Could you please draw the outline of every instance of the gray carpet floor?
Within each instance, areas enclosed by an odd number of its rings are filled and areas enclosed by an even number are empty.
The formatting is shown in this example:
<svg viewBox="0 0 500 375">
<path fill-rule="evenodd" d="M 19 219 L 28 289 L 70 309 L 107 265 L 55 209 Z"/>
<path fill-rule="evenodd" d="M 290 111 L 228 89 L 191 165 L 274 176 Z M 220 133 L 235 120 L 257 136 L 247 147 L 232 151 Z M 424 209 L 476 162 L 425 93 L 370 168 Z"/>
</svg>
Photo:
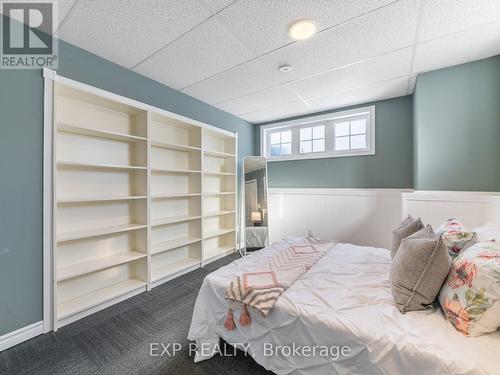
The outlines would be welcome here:
<svg viewBox="0 0 500 375">
<path fill-rule="evenodd" d="M 141 294 L 64 327 L 57 331 L 42 335 L 0 353 L 0 374 L 72 374 L 174 374 L 178 375 L 191 374 L 251 374 L 270 374 L 250 357 L 240 352 L 235 356 L 216 356 L 210 360 L 195 364 L 189 354 L 187 335 L 197 294 L 204 278 L 207 274 L 235 259 L 237 255 L 231 255 L 191 272 L 153 289 L 149 292 Z M 150 346 L 152 342 L 168 343 L 178 342 L 182 343 L 182 349 L 175 357 L 162 356 L 154 357 L 150 356 Z"/>
</svg>

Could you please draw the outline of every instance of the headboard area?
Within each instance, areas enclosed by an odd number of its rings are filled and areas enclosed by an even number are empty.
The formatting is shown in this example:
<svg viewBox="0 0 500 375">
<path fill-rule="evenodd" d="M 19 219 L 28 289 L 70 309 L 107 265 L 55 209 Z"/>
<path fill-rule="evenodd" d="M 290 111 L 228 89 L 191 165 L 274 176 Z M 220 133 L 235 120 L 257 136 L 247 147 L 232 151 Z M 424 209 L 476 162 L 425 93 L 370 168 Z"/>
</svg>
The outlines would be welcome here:
<svg viewBox="0 0 500 375">
<path fill-rule="evenodd" d="M 491 222 L 500 227 L 500 193 L 476 192 L 416 191 L 409 193 L 403 193 L 403 203 L 402 201 L 403 216 L 411 215 L 415 217 L 421 217 L 423 222 L 432 225 L 435 229 L 448 218 L 453 217 L 457 217 L 469 228 L 474 228 L 485 224 Z"/>
</svg>

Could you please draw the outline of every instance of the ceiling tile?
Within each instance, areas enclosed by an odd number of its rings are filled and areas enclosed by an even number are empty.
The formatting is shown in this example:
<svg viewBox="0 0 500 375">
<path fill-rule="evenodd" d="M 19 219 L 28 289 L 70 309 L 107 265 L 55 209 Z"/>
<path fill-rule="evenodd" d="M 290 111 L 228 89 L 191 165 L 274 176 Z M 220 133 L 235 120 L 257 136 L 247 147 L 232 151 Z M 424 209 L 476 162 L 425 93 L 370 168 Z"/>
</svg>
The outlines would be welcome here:
<svg viewBox="0 0 500 375">
<path fill-rule="evenodd" d="M 260 123 L 264 122 L 277 120 L 303 114 L 312 112 L 311 108 L 301 101 L 295 101 L 275 107 L 265 109 L 244 114 L 240 115 L 240 117 L 249 122 L 254 123 Z"/>
<path fill-rule="evenodd" d="M 237 66 L 207 79 L 181 90 L 185 93 L 206 102 L 210 104 L 214 104 L 226 101 L 258 91 L 275 85 L 280 82 L 279 77 L 257 58 L 246 63 Z"/>
<path fill-rule="evenodd" d="M 263 109 L 282 105 L 299 100 L 301 99 L 286 85 L 282 85 L 263 90 L 255 93 L 232 100 L 215 105 L 219 108 L 225 111 L 238 115 Z"/>
<path fill-rule="evenodd" d="M 171 44 L 133 69 L 138 72 L 176 89 L 185 87 L 256 57 L 253 53 L 245 46 L 221 23 L 215 18 L 211 18 Z"/>
<path fill-rule="evenodd" d="M 211 12 L 215 14 L 228 6 L 235 2 L 237 0 L 200 0 L 200 2 L 204 4 Z"/>
<path fill-rule="evenodd" d="M 186 1 L 169 0 L 129 1 L 114 0 L 100 1 L 81 0 L 76 6 L 62 26 L 60 32 L 60 37 L 64 40 L 114 62 L 127 67 L 131 67 L 157 50 L 189 30 L 210 16 L 210 12 L 200 3 L 194 0 Z"/>
<path fill-rule="evenodd" d="M 73 6 L 75 4 L 76 0 L 59 0 L 58 3 L 58 22 L 60 27 L 62 25 L 61 24 L 64 20 Z"/>
<path fill-rule="evenodd" d="M 327 0 L 311 0 L 307 1 L 301 0 L 253 0 L 237 2 L 220 13 L 219 17 L 242 40 L 259 55 L 266 53 L 294 41 L 288 37 L 288 29 L 291 23 L 299 19 L 311 19 L 315 21 L 319 30 L 323 30 L 327 28 L 341 23 L 393 2 L 395 0 L 339 0 L 335 1 Z"/>
<path fill-rule="evenodd" d="M 411 70 L 412 54 L 412 47 L 386 54 L 341 68 L 291 83 L 289 85 L 305 99 L 332 94 L 336 92 L 352 89 L 372 83 L 409 75 Z"/>
<path fill-rule="evenodd" d="M 403 77 L 381 82 L 379 82 L 368 86 L 330 95 L 308 100 L 312 110 L 316 112 L 331 109 L 340 108 L 353 105 L 381 100 L 407 95 L 409 81 L 409 77 Z"/>
<path fill-rule="evenodd" d="M 321 111 L 338 108 L 380 100 L 392 98 L 406 95 L 408 87 L 408 77 L 404 77 L 377 83 L 369 86 L 310 100 L 308 100 L 309 106 L 300 101 L 292 102 L 240 115 L 244 119 L 250 122 L 257 123 L 279 120 L 299 115 L 314 113 Z"/>
<path fill-rule="evenodd" d="M 424 0 L 419 31 L 418 41 L 425 41 L 470 28 L 500 19 L 500 0 Z"/>
<path fill-rule="evenodd" d="M 284 64 L 290 64 L 294 70 L 288 74 L 289 79 L 297 79 L 356 62 L 364 59 L 412 45 L 415 38 L 419 1 L 411 0 L 402 0 L 354 20 L 328 30 L 304 42 L 295 43 L 262 57 L 270 67 L 275 69 Z"/>
<path fill-rule="evenodd" d="M 454 34 L 438 39 L 422 43 L 417 45 L 414 66 L 414 73 L 428 71 L 472 61 L 500 54 L 500 22 L 496 22 L 459 33 Z"/>
</svg>

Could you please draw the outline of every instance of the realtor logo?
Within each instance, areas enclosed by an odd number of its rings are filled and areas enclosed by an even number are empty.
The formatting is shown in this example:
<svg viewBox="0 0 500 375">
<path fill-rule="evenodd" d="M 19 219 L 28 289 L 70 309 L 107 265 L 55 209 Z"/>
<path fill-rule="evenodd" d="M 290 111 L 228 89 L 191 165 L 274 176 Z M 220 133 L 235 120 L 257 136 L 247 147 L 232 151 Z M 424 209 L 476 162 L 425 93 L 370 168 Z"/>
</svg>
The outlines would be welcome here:
<svg viewBox="0 0 500 375">
<path fill-rule="evenodd" d="M 3 14 L 1 58 L 0 65 L 1 69 L 35 69 L 44 67 L 53 68 L 57 68 L 57 40 L 53 35 L 57 20 L 56 16 L 57 12 L 57 2 L 48 0 L 42 1 L 22 1 L 1 1 L 1 13 Z"/>
</svg>

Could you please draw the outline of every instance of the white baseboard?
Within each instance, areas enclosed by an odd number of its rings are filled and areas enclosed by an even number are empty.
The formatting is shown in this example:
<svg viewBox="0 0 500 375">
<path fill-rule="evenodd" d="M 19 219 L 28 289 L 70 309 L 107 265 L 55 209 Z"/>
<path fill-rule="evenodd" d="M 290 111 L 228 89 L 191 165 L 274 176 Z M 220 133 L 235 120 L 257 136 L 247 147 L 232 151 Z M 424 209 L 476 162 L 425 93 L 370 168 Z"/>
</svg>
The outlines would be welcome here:
<svg viewBox="0 0 500 375">
<path fill-rule="evenodd" d="M 0 352 L 37 336 L 43 334 L 43 320 L 24 327 L 12 332 L 6 334 L 0 337 Z"/>
</svg>

